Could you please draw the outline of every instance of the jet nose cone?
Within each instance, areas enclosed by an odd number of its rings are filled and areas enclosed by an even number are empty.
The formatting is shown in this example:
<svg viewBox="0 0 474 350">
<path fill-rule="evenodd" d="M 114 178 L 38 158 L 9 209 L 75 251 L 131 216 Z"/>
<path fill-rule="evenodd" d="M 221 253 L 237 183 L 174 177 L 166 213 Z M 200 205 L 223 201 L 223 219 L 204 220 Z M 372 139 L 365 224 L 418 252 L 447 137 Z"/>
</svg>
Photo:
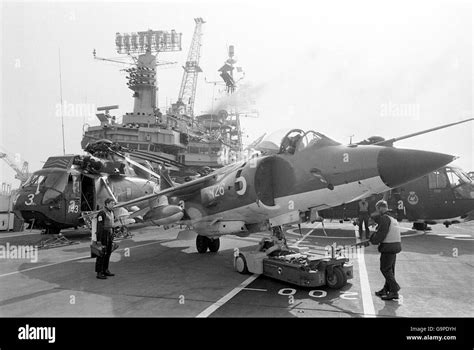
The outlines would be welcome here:
<svg viewBox="0 0 474 350">
<path fill-rule="evenodd" d="M 451 155 L 439 153 L 406 149 L 399 149 L 387 147 L 379 152 L 377 163 L 379 174 L 382 180 L 388 187 L 393 188 L 421 177 L 453 161 L 455 157 Z"/>
</svg>

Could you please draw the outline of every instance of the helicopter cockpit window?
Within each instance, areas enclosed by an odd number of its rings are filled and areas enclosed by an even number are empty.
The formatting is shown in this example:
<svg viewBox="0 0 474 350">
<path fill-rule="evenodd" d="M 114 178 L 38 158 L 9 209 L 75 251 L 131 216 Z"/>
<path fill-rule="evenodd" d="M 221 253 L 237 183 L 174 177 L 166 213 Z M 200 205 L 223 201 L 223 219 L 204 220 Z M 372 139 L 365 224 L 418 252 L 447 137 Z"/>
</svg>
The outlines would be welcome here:
<svg viewBox="0 0 474 350">
<path fill-rule="evenodd" d="M 469 199 L 474 198 L 474 186 L 471 179 L 464 173 L 460 169 L 456 168 L 446 168 L 446 172 L 452 189 L 456 198 L 460 199 L 465 198 Z"/>
<path fill-rule="evenodd" d="M 471 182 L 469 178 L 458 169 L 452 168 L 447 168 L 446 170 L 450 183 L 451 187 L 456 187 L 466 183 L 470 183 Z"/>
<path fill-rule="evenodd" d="M 67 184 L 68 178 L 68 174 L 65 172 L 60 172 L 56 173 L 50 173 L 46 176 L 46 180 L 43 186 L 47 188 L 43 198 L 43 203 L 48 203 L 58 198 L 65 190 Z"/>
<path fill-rule="evenodd" d="M 68 178 L 68 174 L 66 173 L 50 173 L 52 174 L 48 174 L 46 180 L 44 184 L 45 187 L 52 188 L 60 192 L 63 192 L 67 184 Z"/>
<path fill-rule="evenodd" d="M 68 180 L 68 176 L 67 172 L 43 172 L 37 173 L 32 175 L 29 180 L 25 183 L 24 187 L 33 186 L 40 188 L 51 188 L 59 192 L 63 192 L 66 186 Z"/>
<path fill-rule="evenodd" d="M 74 195 L 79 196 L 80 194 L 80 175 L 70 175 L 70 183 L 72 180 L 72 191 Z"/>
<path fill-rule="evenodd" d="M 25 187 L 30 186 L 38 186 L 39 183 L 40 187 L 43 183 L 45 179 L 45 176 L 36 174 L 33 174 L 25 183 L 24 185 Z"/>
<path fill-rule="evenodd" d="M 448 183 L 448 179 L 446 175 L 443 171 L 437 171 L 430 173 L 428 176 L 429 189 L 443 189 L 447 187 Z"/>
</svg>

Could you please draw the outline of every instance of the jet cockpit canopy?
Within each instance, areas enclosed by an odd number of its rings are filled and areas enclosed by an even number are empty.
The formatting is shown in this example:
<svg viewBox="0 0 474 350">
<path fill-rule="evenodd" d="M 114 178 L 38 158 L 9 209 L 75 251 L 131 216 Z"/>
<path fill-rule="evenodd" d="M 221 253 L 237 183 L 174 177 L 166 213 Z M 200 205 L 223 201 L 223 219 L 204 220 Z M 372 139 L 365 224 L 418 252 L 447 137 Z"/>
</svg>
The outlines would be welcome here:
<svg viewBox="0 0 474 350">
<path fill-rule="evenodd" d="M 310 130 L 306 132 L 300 129 L 280 129 L 266 136 L 260 143 L 255 146 L 255 149 L 264 153 L 265 154 L 294 154 L 310 147 L 319 148 L 318 147 L 339 145 L 340 143 L 337 142 L 320 133 Z"/>
</svg>

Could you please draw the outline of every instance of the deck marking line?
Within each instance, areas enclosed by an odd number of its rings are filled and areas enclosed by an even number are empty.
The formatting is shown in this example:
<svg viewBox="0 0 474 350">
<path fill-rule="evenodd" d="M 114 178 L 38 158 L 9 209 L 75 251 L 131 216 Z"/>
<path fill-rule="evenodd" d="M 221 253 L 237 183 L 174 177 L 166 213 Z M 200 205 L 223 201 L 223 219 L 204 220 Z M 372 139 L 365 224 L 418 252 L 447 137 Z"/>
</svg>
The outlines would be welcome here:
<svg viewBox="0 0 474 350">
<path fill-rule="evenodd" d="M 358 260 L 359 274 L 361 286 L 362 301 L 363 305 L 364 313 L 364 317 L 375 317 L 375 311 L 371 292 L 370 287 L 365 261 L 365 254 L 364 256 L 365 247 L 360 247 L 357 253 Z M 358 228 L 356 228 L 355 233 L 357 244 L 361 241 L 358 235 Z"/>
<path fill-rule="evenodd" d="M 250 288 L 249 288 L 243 288 L 243 290 L 254 291 L 256 291 L 267 292 L 267 289 Z"/>
<path fill-rule="evenodd" d="M 248 278 L 244 281 L 238 286 L 231 291 L 216 302 L 197 315 L 196 318 L 204 318 L 209 316 L 226 303 L 236 295 L 243 289 L 252 282 L 260 276 L 261 275 L 255 274 L 254 274 Z"/>
<path fill-rule="evenodd" d="M 318 225 L 319 227 L 320 223 L 318 223 L 315 228 L 312 229 L 300 239 L 296 242 L 296 246 L 297 245 L 306 239 L 317 227 Z"/>
<path fill-rule="evenodd" d="M 38 235 L 41 233 L 39 232 L 30 232 L 32 233 L 24 232 L 26 233 L 21 232 L 16 234 L 15 233 L 7 235 L 2 234 L 1 233 L 0 238 L 13 238 L 25 236 L 32 235 Z"/>
<path fill-rule="evenodd" d="M 468 229 L 464 227 L 461 227 L 457 225 L 451 225 L 454 227 L 462 230 L 467 231 L 471 233 L 473 233 L 473 230 L 472 229 Z"/>
<path fill-rule="evenodd" d="M 63 261 L 57 262 L 52 263 L 34 267 L 29 268 L 0 275 L 0 278 L 3 277 L 20 273 L 33 270 L 56 265 L 63 263 L 89 258 L 91 258 L 89 253 L 89 255 L 74 258 Z M 148 243 L 131 247 L 123 248 L 118 250 L 121 251 L 128 248 L 131 249 L 153 244 L 162 243 L 161 240 L 160 242 L 156 242 Z"/>
</svg>

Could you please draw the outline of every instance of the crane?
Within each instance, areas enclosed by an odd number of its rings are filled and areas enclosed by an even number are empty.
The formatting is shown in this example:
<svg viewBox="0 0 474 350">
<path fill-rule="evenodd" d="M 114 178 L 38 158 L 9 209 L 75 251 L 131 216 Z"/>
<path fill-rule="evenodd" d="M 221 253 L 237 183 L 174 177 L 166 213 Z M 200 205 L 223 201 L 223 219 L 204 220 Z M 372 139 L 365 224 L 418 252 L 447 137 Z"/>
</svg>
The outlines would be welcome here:
<svg viewBox="0 0 474 350">
<path fill-rule="evenodd" d="M 0 152 L 0 158 L 4 159 L 4 160 L 16 173 L 15 178 L 21 181 L 22 185 L 27 180 L 30 174 L 29 175 L 28 168 L 28 162 L 24 161 L 21 170 L 16 164 L 16 163 L 11 160 L 6 153 L 4 153 Z"/>
<path fill-rule="evenodd" d="M 188 54 L 186 63 L 183 67 L 184 70 L 177 104 L 178 109 L 180 105 L 185 107 L 185 113 L 192 117 L 194 113 L 194 104 L 197 82 L 198 73 L 203 72 L 199 65 L 202 30 L 202 24 L 206 23 L 202 18 L 195 18 L 195 29 Z"/>
</svg>

